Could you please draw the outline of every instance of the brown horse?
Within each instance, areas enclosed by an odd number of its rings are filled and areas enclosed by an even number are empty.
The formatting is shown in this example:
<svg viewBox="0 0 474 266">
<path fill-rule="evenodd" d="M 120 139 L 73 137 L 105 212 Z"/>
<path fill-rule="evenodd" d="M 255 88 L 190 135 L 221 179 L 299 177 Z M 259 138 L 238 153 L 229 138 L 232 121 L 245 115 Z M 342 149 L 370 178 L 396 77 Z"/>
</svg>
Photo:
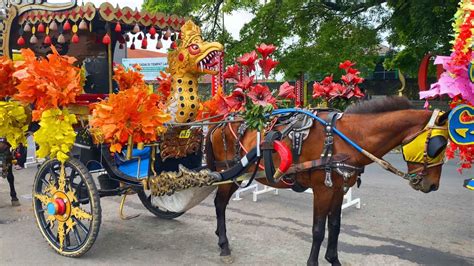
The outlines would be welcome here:
<svg viewBox="0 0 474 266">
<path fill-rule="evenodd" d="M 405 98 L 391 97 L 383 99 L 362 102 L 348 108 L 341 119 L 337 121 L 336 128 L 367 151 L 380 158 L 396 147 L 405 142 L 409 141 L 426 126 L 432 115 L 431 111 L 413 109 L 411 103 Z M 298 173 L 295 178 L 296 182 L 306 188 L 312 188 L 314 196 L 313 203 L 313 239 L 311 252 L 308 261 L 308 265 L 317 265 L 320 247 L 324 239 L 326 219 L 328 219 L 329 238 L 325 259 L 333 265 L 339 265 L 337 250 L 338 238 L 340 230 L 341 210 L 344 193 L 344 185 L 353 186 L 356 182 L 355 174 L 344 184 L 343 178 L 334 171 L 332 176 L 333 186 L 329 187 L 325 185 L 325 171 L 318 170 Z M 233 160 L 236 152 L 236 138 L 227 125 L 209 131 L 208 140 L 208 166 L 216 171 L 224 170 L 223 164 L 217 165 L 216 162 Z M 221 255 L 224 261 L 231 261 L 232 257 L 226 232 L 225 213 L 229 200 L 238 187 L 234 184 L 219 185 L 214 203 L 216 210 L 218 244 L 221 250 Z M 325 136 L 324 127 L 316 121 L 312 127 L 308 137 L 303 144 L 299 162 L 315 160 L 321 157 Z M 419 172 L 422 179 L 415 183 L 411 184 L 414 189 L 427 193 L 438 189 L 441 172 L 442 162 Z M 334 141 L 334 154 L 346 154 L 351 157 L 347 163 L 361 168 L 373 162 L 335 135 Z M 242 136 L 241 143 L 249 150 L 256 145 L 256 133 L 248 131 Z M 279 188 L 290 188 L 283 183 L 271 184 L 265 179 L 257 179 L 261 183 Z M 409 171 L 423 168 L 423 164 L 407 163 Z M 240 125 L 232 124 L 232 128 L 235 133 Z M 325 118 L 328 113 L 321 113 L 320 117 Z M 290 140 L 283 140 L 290 146 Z M 438 123 L 445 123 L 438 119 Z"/>
</svg>

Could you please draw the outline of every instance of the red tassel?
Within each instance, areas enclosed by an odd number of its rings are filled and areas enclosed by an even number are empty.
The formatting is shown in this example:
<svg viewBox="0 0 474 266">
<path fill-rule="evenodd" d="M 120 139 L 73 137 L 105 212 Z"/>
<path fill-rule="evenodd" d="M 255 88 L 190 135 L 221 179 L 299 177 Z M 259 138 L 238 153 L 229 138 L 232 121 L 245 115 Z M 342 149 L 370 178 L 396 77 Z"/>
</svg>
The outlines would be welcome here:
<svg viewBox="0 0 474 266">
<path fill-rule="evenodd" d="M 151 35 L 155 35 L 157 32 L 154 26 L 152 26 L 149 31 L 150 36 Z"/>
<path fill-rule="evenodd" d="M 25 38 L 24 40 L 23 36 L 20 36 L 18 40 L 17 39 L 17 44 L 20 46 L 24 46 L 25 44 Z"/>
<path fill-rule="evenodd" d="M 142 34 L 140 32 L 137 37 L 138 40 L 142 40 L 143 38 Z"/>
<path fill-rule="evenodd" d="M 150 39 L 155 40 L 156 39 L 156 35 L 151 35 L 150 33 Z"/>
<path fill-rule="evenodd" d="M 135 50 L 135 45 L 133 42 L 131 46 L 130 45 L 130 50 Z"/>
<path fill-rule="evenodd" d="M 71 29 L 71 23 L 70 25 L 69 21 L 66 21 L 63 26 L 63 30 L 66 31 L 72 30 Z"/>
<path fill-rule="evenodd" d="M 130 37 L 127 33 L 125 36 L 125 40 L 126 42 L 130 42 Z"/>
<path fill-rule="evenodd" d="M 37 31 L 41 33 L 45 32 L 45 27 L 43 23 L 40 23 L 38 26 Z"/>
<path fill-rule="evenodd" d="M 109 45 L 111 43 L 111 39 L 109 35 L 107 34 L 105 35 L 104 36 L 102 40 L 102 43 L 106 45 Z"/>
<path fill-rule="evenodd" d="M 79 36 L 76 34 L 74 34 L 71 40 L 72 43 L 79 43 Z"/>
<path fill-rule="evenodd" d="M 122 30 L 122 29 L 121 25 L 118 21 L 115 27 L 115 32 L 121 32 Z"/>
<path fill-rule="evenodd" d="M 174 50 L 178 47 L 177 46 L 176 42 L 172 42 L 170 48 Z"/>
<path fill-rule="evenodd" d="M 45 38 L 43 43 L 46 45 L 50 45 L 51 43 L 51 38 L 48 34 Z"/>
<path fill-rule="evenodd" d="M 143 49 L 147 49 L 148 41 L 147 43 L 147 38 L 144 38 L 142 41 L 141 48 Z"/>
</svg>

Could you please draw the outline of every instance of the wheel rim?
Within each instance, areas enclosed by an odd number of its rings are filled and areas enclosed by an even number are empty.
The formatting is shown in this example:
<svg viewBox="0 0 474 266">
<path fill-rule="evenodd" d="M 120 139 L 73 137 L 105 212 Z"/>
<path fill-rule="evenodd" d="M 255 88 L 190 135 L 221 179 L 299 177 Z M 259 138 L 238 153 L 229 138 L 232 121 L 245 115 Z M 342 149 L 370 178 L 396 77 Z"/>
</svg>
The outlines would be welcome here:
<svg viewBox="0 0 474 266">
<path fill-rule="evenodd" d="M 91 191 L 86 181 L 86 177 L 82 176 L 79 171 L 71 164 L 67 162 L 62 165 L 58 160 L 52 160 L 44 164 L 39 171 L 37 175 L 34 190 L 33 203 L 38 224 L 42 233 L 50 244 L 59 252 L 64 253 L 73 253 L 81 249 L 85 244 L 91 235 L 93 219 L 93 203 Z"/>
</svg>

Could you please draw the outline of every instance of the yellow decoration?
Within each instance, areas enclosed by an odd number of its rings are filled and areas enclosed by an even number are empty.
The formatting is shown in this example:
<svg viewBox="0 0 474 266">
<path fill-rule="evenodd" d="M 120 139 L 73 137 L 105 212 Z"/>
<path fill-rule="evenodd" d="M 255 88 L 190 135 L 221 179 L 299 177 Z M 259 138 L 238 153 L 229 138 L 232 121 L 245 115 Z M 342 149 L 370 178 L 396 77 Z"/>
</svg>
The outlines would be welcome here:
<svg viewBox="0 0 474 266">
<path fill-rule="evenodd" d="M 169 65 L 167 72 L 171 74 L 172 78 L 170 100 L 167 104 L 168 110 L 173 114 L 175 122 L 192 122 L 197 118 L 199 111 L 200 104 L 198 96 L 198 77 L 205 74 L 215 75 L 218 73 L 217 68 L 214 63 L 218 60 L 223 48 L 222 44 L 215 42 L 206 42 L 202 39 L 200 28 L 191 21 L 188 21 L 181 27 L 182 39 L 177 48 L 173 51 L 168 53 L 168 59 Z"/>
<path fill-rule="evenodd" d="M 78 27 L 75 23 L 72 27 L 72 31 L 73 33 L 77 33 L 78 31 Z"/>
<path fill-rule="evenodd" d="M 68 158 L 68 154 L 73 146 L 76 136 L 72 125 L 78 122 L 75 115 L 69 113 L 68 110 L 62 110 L 54 108 L 44 111 L 42 114 L 40 124 L 40 128 L 34 135 L 35 140 L 39 145 L 39 149 L 37 153 L 37 156 L 42 158 L 48 156 L 52 158 L 57 158 L 59 161 L 64 163 Z"/>
<path fill-rule="evenodd" d="M 28 117 L 26 114 L 25 109 L 20 103 L 16 102 L 10 102 L 0 101 L 0 137 L 5 137 L 10 144 L 11 144 L 13 148 L 17 147 L 19 143 L 26 143 L 25 133 L 28 128 Z"/>
</svg>

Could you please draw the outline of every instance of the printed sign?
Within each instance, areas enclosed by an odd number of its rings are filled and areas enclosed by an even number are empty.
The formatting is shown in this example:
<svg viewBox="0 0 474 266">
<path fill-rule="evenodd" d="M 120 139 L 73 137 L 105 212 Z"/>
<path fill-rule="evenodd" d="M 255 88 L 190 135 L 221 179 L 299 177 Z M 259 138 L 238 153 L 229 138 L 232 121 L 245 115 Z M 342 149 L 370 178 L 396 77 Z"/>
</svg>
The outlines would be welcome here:
<svg viewBox="0 0 474 266">
<path fill-rule="evenodd" d="M 125 58 L 121 60 L 123 65 L 127 69 L 132 67 L 136 64 L 140 65 L 143 69 L 139 72 L 144 75 L 144 81 L 155 81 L 158 76 L 159 78 L 160 71 L 164 71 L 168 66 L 167 58 Z"/>
<path fill-rule="evenodd" d="M 474 107 L 467 105 L 459 105 L 450 112 L 449 119 L 449 134 L 451 138 L 456 144 L 461 145 L 474 145 Z"/>
</svg>

